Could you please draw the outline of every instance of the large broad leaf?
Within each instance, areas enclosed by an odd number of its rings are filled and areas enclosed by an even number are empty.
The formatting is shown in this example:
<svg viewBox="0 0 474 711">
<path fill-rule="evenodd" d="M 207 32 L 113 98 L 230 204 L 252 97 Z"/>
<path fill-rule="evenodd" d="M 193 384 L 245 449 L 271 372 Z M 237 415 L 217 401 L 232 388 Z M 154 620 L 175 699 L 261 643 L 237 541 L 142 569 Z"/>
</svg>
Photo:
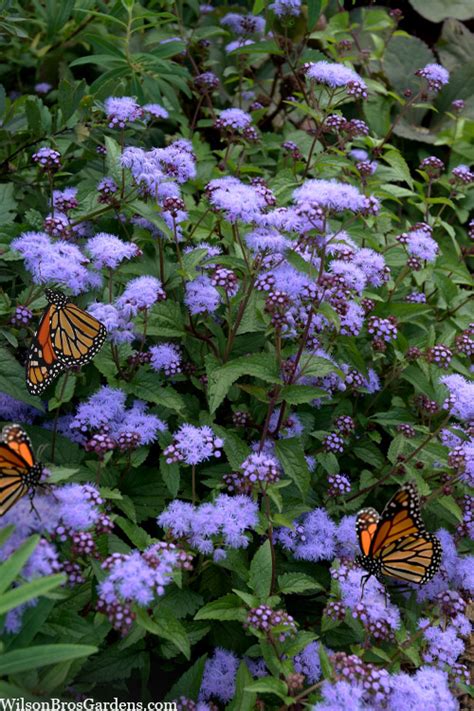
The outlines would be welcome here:
<svg viewBox="0 0 474 711">
<path fill-rule="evenodd" d="M 293 438 L 275 441 L 275 447 L 277 456 L 282 465 L 284 471 L 287 476 L 292 479 L 304 497 L 309 490 L 310 484 L 310 474 L 302 445 L 299 439 Z"/>
<path fill-rule="evenodd" d="M 455 19 L 448 19 L 443 24 L 442 33 L 440 38 L 437 43 L 437 48 L 443 65 L 451 72 L 474 60 L 474 34 L 467 28 L 465 24 Z"/>
<path fill-rule="evenodd" d="M 18 400 L 43 411 L 44 409 L 40 399 L 28 393 L 26 386 L 26 381 L 25 370 L 5 348 L 0 348 L 0 391 Z"/>
<path fill-rule="evenodd" d="M 272 560 L 270 543 L 269 540 L 262 544 L 253 557 L 250 567 L 249 585 L 262 600 L 266 600 L 271 591 L 272 571 Z"/>
<path fill-rule="evenodd" d="M 269 383 L 279 383 L 280 379 L 277 368 L 274 356 L 270 354 L 262 353 L 248 356 L 244 356 L 231 361 L 220 367 L 208 369 L 208 392 L 209 406 L 211 413 L 214 413 L 225 398 L 229 389 L 234 382 L 244 375 L 256 377 Z"/>
<path fill-rule="evenodd" d="M 465 107 L 463 110 L 463 115 L 474 119 L 474 58 L 471 61 L 456 69 L 451 75 L 449 82 L 438 95 L 435 102 L 436 109 L 440 112 L 439 121 L 445 112 L 450 110 L 452 101 L 456 99 L 461 99 L 465 100 Z"/>
<path fill-rule="evenodd" d="M 216 620 L 237 620 L 243 622 L 246 617 L 246 613 L 238 596 L 233 594 L 228 594 L 220 598 L 207 604 L 198 611 L 193 619 L 198 620 L 212 619 Z"/>
<path fill-rule="evenodd" d="M 0 675 L 5 676 L 21 672 L 28 671 L 53 664 L 90 656 L 98 651 L 95 646 L 85 645 L 63 644 L 55 645 L 40 645 L 31 647 L 27 649 L 21 649 L 10 651 L 0 656 Z"/>
<path fill-rule="evenodd" d="M 434 23 L 441 22 L 448 18 L 454 18 L 460 20 L 468 20 L 474 17 L 474 3 L 470 0 L 409 0 L 412 7 L 424 18 Z"/>
<path fill-rule="evenodd" d="M 137 623 L 147 631 L 159 637 L 161 637 L 172 642 L 187 659 L 190 659 L 190 643 L 184 627 L 172 614 L 169 610 L 164 610 L 152 619 L 144 610 L 140 610 L 137 615 Z"/>
<path fill-rule="evenodd" d="M 15 212 L 17 204 L 14 194 L 15 187 L 13 183 L 2 183 L 0 186 L 0 219 L 2 225 L 13 222 L 15 216 Z"/>
<path fill-rule="evenodd" d="M 395 36 L 390 40 L 383 57 L 383 65 L 385 73 L 394 89 L 402 96 L 405 89 L 411 89 L 414 93 L 420 88 L 420 79 L 415 76 L 415 71 L 423 67 L 429 63 L 435 61 L 434 55 L 425 43 L 413 36 Z"/>
</svg>

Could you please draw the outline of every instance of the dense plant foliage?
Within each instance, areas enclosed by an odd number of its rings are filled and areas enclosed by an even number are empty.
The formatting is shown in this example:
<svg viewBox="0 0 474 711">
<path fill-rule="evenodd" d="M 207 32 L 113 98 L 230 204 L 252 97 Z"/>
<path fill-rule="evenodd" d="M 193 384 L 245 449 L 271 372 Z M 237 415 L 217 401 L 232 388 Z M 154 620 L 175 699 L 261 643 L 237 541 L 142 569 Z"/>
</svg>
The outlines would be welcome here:
<svg viewBox="0 0 474 711">
<path fill-rule="evenodd" d="M 1 697 L 178 701 L 179 709 L 416 709 L 457 709 L 469 693 L 467 604 L 473 587 L 472 512 L 474 397 L 470 362 L 474 352 L 471 295 L 474 128 L 474 37 L 460 20 L 470 19 L 469 2 L 457 2 L 449 20 L 444 2 L 412 0 L 413 9 L 444 26 L 435 47 L 400 29 L 401 12 L 383 7 L 344 10 L 340 2 L 287 0 L 231 6 L 159 1 L 49 0 L 44 3 L 2 2 L 1 184 L 0 418 L 24 425 L 46 470 L 32 507 L 26 496 L 4 515 L 0 537 Z M 414 480 L 422 497 L 424 522 L 443 544 L 442 567 L 426 586 L 407 589 L 370 579 L 362 595 L 354 515 L 365 505 L 381 511 L 396 488 Z M 108 327 L 108 340 L 90 365 L 65 372 L 40 398 L 27 393 L 24 371 L 26 354 L 46 302 L 44 287 L 59 288 Z"/>
</svg>

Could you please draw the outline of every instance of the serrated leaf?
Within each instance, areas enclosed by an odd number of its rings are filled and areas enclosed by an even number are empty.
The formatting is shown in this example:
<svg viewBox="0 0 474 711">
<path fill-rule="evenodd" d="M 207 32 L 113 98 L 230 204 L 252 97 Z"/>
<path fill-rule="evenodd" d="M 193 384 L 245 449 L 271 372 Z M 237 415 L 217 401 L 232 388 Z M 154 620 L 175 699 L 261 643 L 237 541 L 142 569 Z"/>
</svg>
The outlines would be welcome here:
<svg viewBox="0 0 474 711">
<path fill-rule="evenodd" d="M 254 681 L 246 686 L 245 690 L 252 693 L 263 693 L 274 694 L 284 701 L 288 694 L 287 685 L 282 680 L 266 676 Z"/>
<path fill-rule="evenodd" d="M 222 366 L 208 369 L 208 394 L 209 406 L 211 414 L 215 412 L 225 398 L 232 384 L 241 377 L 245 375 L 255 377 L 270 383 L 280 383 L 280 377 L 277 369 L 275 357 L 272 355 L 263 353 L 240 357 L 229 362 Z"/>
<path fill-rule="evenodd" d="M 146 631 L 170 641 L 182 652 L 187 659 L 190 659 L 191 650 L 189 640 L 185 629 L 181 623 L 167 610 L 160 611 L 159 604 L 157 611 L 153 618 L 150 618 L 146 611 L 141 609 L 137 613 L 137 624 L 143 627 Z"/>
<path fill-rule="evenodd" d="M 319 590 L 323 589 L 321 585 L 310 576 L 303 573 L 286 573 L 278 576 L 278 583 L 279 591 L 284 594 L 301 593 L 310 590 Z"/>
<path fill-rule="evenodd" d="M 243 622 L 246 617 L 246 612 L 239 597 L 233 594 L 228 594 L 207 604 L 197 612 L 193 619 L 198 620 L 211 619 L 218 620 L 237 620 Z"/>
<path fill-rule="evenodd" d="M 271 552 L 270 541 L 266 540 L 260 547 L 255 554 L 250 565 L 249 587 L 263 600 L 266 600 L 271 591 L 272 575 L 272 556 Z"/>
<path fill-rule="evenodd" d="M 296 485 L 304 497 L 308 493 L 310 485 L 310 474 L 304 453 L 304 450 L 300 440 L 295 438 L 275 440 L 275 447 L 276 453 L 285 473 Z"/>
</svg>

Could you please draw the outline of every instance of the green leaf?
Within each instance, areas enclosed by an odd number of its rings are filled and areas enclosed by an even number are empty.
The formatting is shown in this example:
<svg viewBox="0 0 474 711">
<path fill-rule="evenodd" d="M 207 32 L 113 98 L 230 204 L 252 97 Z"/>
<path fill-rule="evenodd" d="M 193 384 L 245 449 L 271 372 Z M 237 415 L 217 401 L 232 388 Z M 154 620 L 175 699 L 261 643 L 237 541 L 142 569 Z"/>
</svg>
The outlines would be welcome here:
<svg viewBox="0 0 474 711">
<path fill-rule="evenodd" d="M 87 657 L 98 652 L 97 647 L 89 645 L 68 644 L 39 645 L 24 649 L 13 650 L 4 654 L 0 655 L 0 675 L 5 676 L 35 669 L 57 663 Z"/>
<path fill-rule="evenodd" d="M 189 640 L 185 629 L 181 623 L 167 610 L 160 613 L 159 604 L 157 611 L 152 620 L 145 610 L 139 609 L 137 613 L 137 623 L 149 632 L 172 642 L 189 661 L 191 652 Z"/>
<path fill-rule="evenodd" d="M 308 493 L 310 485 L 310 474 L 304 453 L 304 450 L 300 440 L 295 438 L 275 440 L 275 447 L 277 456 L 282 465 L 284 472 L 296 485 L 304 497 Z"/>
<path fill-rule="evenodd" d="M 384 160 L 391 166 L 396 177 L 401 181 L 406 182 L 413 190 L 413 180 L 410 173 L 410 170 L 407 163 L 399 151 L 395 150 L 388 150 L 383 156 Z"/>
<path fill-rule="evenodd" d="M 425 0 L 409 0 L 412 7 L 423 17 L 433 23 L 438 23 L 448 18 L 454 18 L 460 20 L 468 20 L 474 18 L 474 5 L 472 0 L 449 0 L 449 3 L 444 0 L 429 0 L 429 3 Z"/>
<path fill-rule="evenodd" d="M 312 32 L 316 25 L 320 16 L 321 12 L 322 4 L 322 0 L 311 0 L 308 4 L 308 14 L 307 27 L 309 32 Z"/>
<path fill-rule="evenodd" d="M 207 659 L 207 655 L 203 655 L 186 671 L 172 687 L 166 696 L 164 700 L 171 701 L 175 700 L 181 696 L 185 696 L 192 699 L 197 699 L 201 686 L 202 677 L 204 670 L 205 663 Z"/>
<path fill-rule="evenodd" d="M 271 591 L 272 573 L 272 556 L 271 552 L 270 541 L 266 540 L 260 547 L 255 554 L 250 565 L 249 587 L 263 600 L 266 600 Z"/>
<path fill-rule="evenodd" d="M 238 596 L 233 594 L 228 594 L 207 604 L 198 611 L 194 617 L 195 620 L 203 620 L 207 619 L 222 620 L 236 620 L 243 622 L 246 618 L 246 613 Z"/>
<path fill-rule="evenodd" d="M 183 414 L 185 410 L 185 404 L 181 395 L 171 385 L 163 386 L 160 382 L 160 378 L 153 372 L 140 369 L 131 382 L 124 385 L 124 389 L 129 393 L 134 395 L 140 398 L 177 412 Z"/>
<path fill-rule="evenodd" d="M 0 221 L 2 225 L 5 225 L 13 222 L 16 214 L 17 202 L 14 196 L 15 186 L 13 183 L 0 183 Z"/>
<path fill-rule="evenodd" d="M 255 355 L 245 356 L 235 359 L 222 366 L 215 368 L 211 368 L 208 372 L 208 394 L 209 406 L 211 414 L 215 412 L 225 398 L 231 385 L 243 375 L 256 377 L 270 383 L 279 383 L 280 379 L 274 356 L 266 353 L 253 354 Z"/>
<path fill-rule="evenodd" d="M 0 392 L 5 393 L 18 400 L 36 408 L 41 411 L 45 411 L 41 399 L 28 393 L 26 386 L 25 370 L 5 348 L 0 348 Z"/>
<path fill-rule="evenodd" d="M 156 334 L 163 338 L 176 337 L 182 337 L 185 331 L 183 314 L 178 302 L 170 299 L 161 302 L 153 308 L 149 321 L 151 335 Z"/>
<path fill-rule="evenodd" d="M 331 665 L 328 654 L 327 654 L 326 650 L 321 643 L 319 646 L 319 655 L 321 666 L 322 674 L 325 679 L 331 679 L 333 675 L 332 665 Z"/>
<path fill-rule="evenodd" d="M 139 550 L 143 550 L 153 543 L 151 536 L 143 529 L 131 521 L 120 516 L 116 516 L 114 522 L 121 528 L 131 541 Z"/>
<path fill-rule="evenodd" d="M 301 369 L 305 376 L 325 377 L 331 373 L 336 373 L 342 377 L 341 371 L 329 360 L 320 356 L 304 354 L 301 360 Z"/>
<path fill-rule="evenodd" d="M 227 429 L 213 424 L 212 428 L 216 435 L 223 439 L 224 443 L 224 451 L 232 468 L 236 470 L 239 469 L 243 461 L 250 454 L 250 448 L 238 435 Z"/>
<path fill-rule="evenodd" d="M 285 401 L 291 405 L 295 405 L 309 403 L 316 399 L 327 397 L 328 393 L 323 389 L 307 385 L 289 385 L 283 387 L 281 390 L 280 397 L 281 401 Z"/>
<path fill-rule="evenodd" d="M 254 681 L 246 686 L 245 690 L 252 693 L 264 693 L 273 694 L 279 697 L 281 699 L 285 701 L 288 694 L 287 685 L 282 680 L 267 676 Z"/>
<path fill-rule="evenodd" d="M 43 578 L 36 579 L 14 588 L 7 592 L 0 595 L 0 615 L 4 614 L 9 611 L 31 600 L 47 594 L 54 589 L 65 583 L 66 579 L 64 575 L 58 574 L 43 577 Z"/>
<path fill-rule="evenodd" d="M 278 576 L 278 581 L 279 591 L 284 594 L 301 593 L 310 590 L 319 590 L 323 589 L 321 585 L 310 576 L 303 573 L 286 573 Z"/>
<path fill-rule="evenodd" d="M 160 458 L 160 473 L 167 488 L 173 498 L 175 498 L 178 492 L 180 484 L 180 466 L 176 463 L 168 464 L 163 454 Z"/>
<path fill-rule="evenodd" d="M 255 691 L 249 691 L 247 687 L 251 684 L 253 680 L 245 661 L 242 661 L 239 666 L 236 678 L 235 687 L 235 693 L 233 699 L 226 707 L 226 711 L 253 711 L 255 708 L 255 703 L 257 695 Z"/>
<path fill-rule="evenodd" d="M 416 37 L 403 35 L 397 35 L 392 38 L 388 44 L 383 57 L 383 66 L 385 73 L 398 94 L 403 95 L 404 89 L 409 89 L 416 92 L 420 86 L 420 80 L 414 74 L 416 70 L 435 60 L 434 55 L 425 43 Z"/>
<path fill-rule="evenodd" d="M 378 448 L 373 444 L 369 442 L 365 442 L 363 446 L 354 447 L 353 451 L 356 456 L 363 461 L 377 468 L 379 468 L 383 466 L 385 462 L 385 458 Z"/>
<path fill-rule="evenodd" d="M 38 545 L 39 539 L 39 535 L 34 535 L 28 539 L 4 562 L 0 566 L 0 594 L 5 592 L 7 589 L 20 573 L 26 563 L 27 562 Z"/>
</svg>

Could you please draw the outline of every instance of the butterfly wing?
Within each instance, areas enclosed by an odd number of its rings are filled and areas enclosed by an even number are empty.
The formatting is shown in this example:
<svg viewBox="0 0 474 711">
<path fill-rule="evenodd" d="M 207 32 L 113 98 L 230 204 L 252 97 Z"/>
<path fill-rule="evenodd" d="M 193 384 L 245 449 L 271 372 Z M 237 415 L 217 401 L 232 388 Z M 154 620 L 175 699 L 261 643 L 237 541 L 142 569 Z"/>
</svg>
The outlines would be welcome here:
<svg viewBox="0 0 474 711">
<path fill-rule="evenodd" d="M 356 521 L 356 529 L 362 554 L 366 556 L 369 555 L 372 540 L 376 532 L 380 517 L 379 513 L 374 508 L 365 508 L 358 513 Z"/>
<path fill-rule="evenodd" d="M 37 395 L 41 395 L 51 382 L 64 370 L 64 366 L 59 360 L 52 346 L 50 325 L 52 317 L 58 310 L 56 305 L 50 304 L 45 311 L 41 319 L 39 327 L 33 339 L 28 356 L 26 367 L 26 382 L 28 391 L 32 394 Z"/>
<path fill-rule="evenodd" d="M 422 585 L 429 581 L 437 572 L 441 563 L 442 549 L 439 540 L 431 533 L 425 531 L 407 536 L 383 550 L 380 556 L 381 572 L 385 575 Z"/>
<path fill-rule="evenodd" d="M 36 486 L 41 475 L 42 466 L 35 462 L 30 439 L 20 425 L 13 424 L 3 428 L 1 436 L 0 449 L 0 516 L 4 515 L 14 504 L 32 488 Z"/>
<path fill-rule="evenodd" d="M 401 487 L 388 503 L 379 519 L 376 530 L 371 539 L 368 556 L 373 559 L 381 573 L 403 580 L 423 584 L 433 577 L 439 567 L 441 556 L 441 545 L 435 536 L 427 532 L 421 517 L 419 496 L 415 485 L 410 482 Z"/>
<path fill-rule="evenodd" d="M 105 326 L 92 316 L 75 305 L 69 302 L 64 306 L 53 311 L 51 315 L 51 339 L 52 349 L 57 359 L 64 367 L 79 366 L 87 363 L 93 358 L 103 345 L 107 334 Z"/>
</svg>

